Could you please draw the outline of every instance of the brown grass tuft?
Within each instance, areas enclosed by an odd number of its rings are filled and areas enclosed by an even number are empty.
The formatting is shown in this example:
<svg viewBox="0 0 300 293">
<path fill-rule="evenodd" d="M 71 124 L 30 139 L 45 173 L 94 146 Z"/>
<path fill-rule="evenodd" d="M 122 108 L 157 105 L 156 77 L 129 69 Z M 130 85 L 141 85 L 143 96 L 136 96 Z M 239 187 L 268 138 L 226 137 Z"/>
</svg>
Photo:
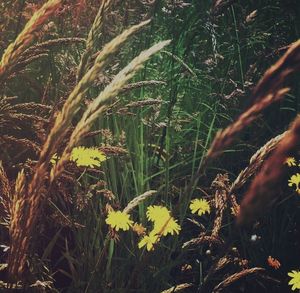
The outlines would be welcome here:
<svg viewBox="0 0 300 293">
<path fill-rule="evenodd" d="M 253 104 L 250 108 L 240 115 L 236 121 L 224 130 L 218 132 L 207 154 L 208 158 L 216 157 L 224 148 L 228 147 L 238 134 L 255 119 L 257 118 L 260 113 L 270 105 L 279 100 L 289 91 L 289 88 L 284 87 L 284 83 L 289 76 L 300 70 L 300 40 L 291 45 L 288 51 L 270 68 L 266 72 L 252 93 L 252 98 Z"/>
<path fill-rule="evenodd" d="M 8 46 L 3 55 L 0 64 L 0 82 L 6 75 L 6 77 L 10 74 L 10 70 L 12 66 L 14 66 L 20 56 L 28 46 L 32 43 L 35 38 L 37 31 L 41 29 L 41 28 L 51 15 L 53 15 L 61 3 L 61 0 L 49 0 L 38 10 L 34 14 L 30 20 L 26 25 L 23 30 L 18 36 L 14 42 Z"/>
<path fill-rule="evenodd" d="M 245 169 L 241 171 L 236 179 L 231 186 L 230 190 L 230 194 L 234 193 L 239 189 L 259 170 L 266 159 L 274 149 L 275 149 L 286 133 L 286 132 L 283 133 L 275 137 L 270 140 L 253 155 L 250 160 L 249 164 Z"/>
<path fill-rule="evenodd" d="M 265 270 L 264 268 L 254 267 L 256 268 L 245 269 L 228 277 L 220 283 L 214 288 L 212 292 L 214 293 L 218 293 L 222 291 L 226 288 L 228 287 L 239 280 L 249 276 L 254 275 L 261 274 L 265 272 Z"/>
<path fill-rule="evenodd" d="M 221 228 L 223 219 L 223 215 L 225 210 L 227 207 L 228 198 L 229 186 L 229 181 L 228 174 L 218 174 L 214 181 L 212 182 L 212 186 L 215 190 L 215 198 L 214 203 L 215 201 L 216 216 L 214 221 L 213 228 L 211 235 L 214 239 L 219 237 L 219 232 Z"/>
<path fill-rule="evenodd" d="M 240 207 L 240 211 L 237 219 L 238 225 L 243 225 L 251 222 L 254 220 L 265 211 L 268 204 L 278 196 L 278 190 L 280 187 L 281 180 L 284 173 L 284 163 L 287 157 L 300 149 L 300 116 L 298 116 L 284 136 L 273 153 L 263 166 L 262 169 L 255 178 L 251 185 L 242 202 Z"/>
<path fill-rule="evenodd" d="M 23 169 L 20 173 L 19 171 L 16 181 L 14 194 L 12 199 L 11 210 L 11 219 L 9 227 L 10 241 L 10 249 L 8 259 L 8 272 L 11 278 L 14 279 L 24 270 L 27 250 L 29 244 L 28 239 L 29 235 L 24 233 L 25 224 L 27 219 L 25 214 L 23 211 L 26 205 L 26 201 L 24 195 L 26 192 L 26 178 Z"/>
<path fill-rule="evenodd" d="M 95 47 L 95 43 L 99 36 L 100 35 L 103 24 L 103 19 L 111 6 L 111 5 L 113 1 L 109 0 L 103 0 L 96 16 L 93 24 L 89 32 L 86 42 L 86 47 L 85 51 L 82 55 L 80 63 L 78 68 L 77 75 L 77 80 L 79 81 L 84 75 L 87 72 L 88 68 L 89 61 L 91 60 L 92 54 Z"/>
<path fill-rule="evenodd" d="M 68 144 L 65 149 L 61 158 L 52 170 L 51 173 L 51 182 L 62 172 L 64 163 L 69 159 L 72 150 L 89 131 L 93 123 L 106 109 L 106 103 L 110 100 L 118 95 L 124 86 L 134 75 L 151 56 L 159 51 L 164 47 L 170 43 L 170 41 L 163 41 L 153 46 L 149 49 L 144 51 L 138 56 L 131 61 L 126 67 L 117 74 L 109 85 L 101 92 L 99 96 L 90 103 L 87 109 L 78 123 L 71 136 Z M 98 56 L 97 59 L 102 57 Z"/>
<path fill-rule="evenodd" d="M 145 21 L 128 29 L 105 46 L 97 58 L 93 67 L 85 75 L 70 95 L 66 101 L 61 112 L 57 116 L 54 124 L 40 153 L 39 159 L 35 167 L 34 174 L 26 191 L 24 187 L 15 194 L 17 194 L 13 210 L 13 219 L 11 223 L 10 233 L 11 239 L 11 248 L 8 260 L 10 277 L 15 277 L 23 273 L 36 221 L 41 214 L 41 210 L 45 202 L 45 196 L 44 183 L 48 176 L 48 168 L 53 154 L 57 151 L 60 144 L 68 131 L 72 119 L 78 110 L 85 92 L 93 82 L 99 73 L 107 63 L 107 58 L 113 54 L 129 37 L 150 21 Z M 77 125 L 74 130 L 60 160 L 51 171 L 51 177 L 50 190 L 53 180 L 64 171 L 64 163 L 69 157 L 72 149 L 84 136 L 89 131 L 92 124 L 104 110 L 106 102 L 117 95 L 125 85 L 152 55 L 156 53 L 171 42 L 169 41 L 164 41 L 153 46 L 149 49 L 143 52 L 124 68 L 88 107 L 82 118 Z M 25 177 L 20 175 L 19 181 L 23 183 L 25 179 L 20 180 Z"/>
<path fill-rule="evenodd" d="M 10 207 L 12 199 L 11 188 L 9 180 L 3 166 L 1 160 L 0 162 L 0 211 L 0 218 L 2 223 L 6 223 L 10 217 Z"/>
<path fill-rule="evenodd" d="M 187 283 L 181 283 L 183 284 L 179 284 L 163 291 L 160 293 L 168 293 L 179 292 L 185 289 L 189 288 L 193 286 L 193 284 Z"/>
<path fill-rule="evenodd" d="M 215 246 L 220 247 L 224 245 L 224 244 L 223 240 L 218 237 L 216 237 L 205 235 L 201 235 L 197 238 L 192 239 L 187 242 L 185 242 L 182 246 L 183 250 L 185 248 L 189 248 L 189 247 L 201 245 L 206 244 L 211 244 Z"/>
</svg>

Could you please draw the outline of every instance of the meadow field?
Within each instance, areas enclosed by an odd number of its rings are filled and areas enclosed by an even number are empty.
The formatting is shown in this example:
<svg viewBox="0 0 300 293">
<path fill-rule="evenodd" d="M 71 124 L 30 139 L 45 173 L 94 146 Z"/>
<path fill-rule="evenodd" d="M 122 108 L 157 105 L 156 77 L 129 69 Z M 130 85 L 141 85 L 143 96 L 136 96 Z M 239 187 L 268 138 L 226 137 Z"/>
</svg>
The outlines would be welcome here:
<svg viewBox="0 0 300 293">
<path fill-rule="evenodd" d="M 0 292 L 141 293 L 145 292 L 254 293 L 273 293 L 300 292 L 300 115 L 300 2 L 295 0 L 52 0 L 0 0 Z"/>
</svg>

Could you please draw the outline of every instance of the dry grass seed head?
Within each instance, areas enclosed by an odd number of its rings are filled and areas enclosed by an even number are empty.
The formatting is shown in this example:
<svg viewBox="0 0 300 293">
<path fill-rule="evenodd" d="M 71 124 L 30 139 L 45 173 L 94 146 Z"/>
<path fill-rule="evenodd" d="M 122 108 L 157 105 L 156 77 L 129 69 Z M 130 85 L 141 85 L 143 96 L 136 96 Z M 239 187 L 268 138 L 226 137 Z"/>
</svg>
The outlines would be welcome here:
<svg viewBox="0 0 300 293">
<path fill-rule="evenodd" d="M 281 140 L 274 152 L 264 164 L 261 171 L 260 171 L 251 184 L 241 204 L 239 214 L 237 220 L 239 225 L 247 224 L 255 220 L 257 216 L 261 215 L 265 211 L 267 206 L 278 196 L 278 192 L 284 171 L 284 162 L 289 155 L 299 150 L 300 146 L 300 116 L 298 116 L 292 124 L 290 128 Z"/>
<path fill-rule="evenodd" d="M 254 275 L 261 274 L 265 272 L 265 269 L 257 267 L 249 269 L 245 269 L 228 277 L 220 283 L 214 288 L 212 292 L 214 293 L 218 293 L 222 291 L 226 288 L 230 286 L 239 280 L 249 276 Z"/>
<path fill-rule="evenodd" d="M 87 109 L 84 113 L 81 119 L 78 123 L 70 138 L 68 145 L 67 145 L 61 158 L 51 171 L 51 180 L 53 181 L 57 175 L 62 172 L 64 163 L 69 159 L 72 150 L 80 141 L 84 136 L 90 129 L 93 123 L 106 109 L 105 103 L 118 95 L 123 87 L 134 75 L 143 65 L 150 57 L 159 51 L 164 47 L 170 43 L 169 39 L 168 41 L 163 41 L 140 53 L 140 55 L 135 58 L 122 70 L 115 76 L 113 80 L 99 95 L 92 103 L 90 103 Z"/>
<path fill-rule="evenodd" d="M 234 193 L 239 189 L 259 170 L 266 159 L 274 149 L 275 149 L 286 133 L 286 132 L 283 133 L 275 137 L 270 140 L 255 153 L 250 159 L 249 165 L 243 170 L 241 171 L 236 179 L 233 183 L 230 189 L 230 194 Z"/>
<path fill-rule="evenodd" d="M 270 105 L 279 100 L 289 91 L 289 88 L 284 88 L 283 85 L 287 78 L 292 74 L 299 71 L 300 67 L 300 40 L 291 45 L 289 49 L 271 68 L 266 71 L 264 75 L 255 88 L 252 94 L 252 98 L 253 104 L 250 108 L 240 115 L 236 121 L 224 130 L 218 132 L 207 154 L 207 158 L 212 158 L 217 156 L 225 148 L 231 144 L 231 143 L 240 132 L 254 120 L 257 118 L 260 113 Z"/>
<path fill-rule="evenodd" d="M 157 194 L 157 191 L 155 190 L 150 190 L 136 197 L 128 203 L 128 205 L 124 208 L 123 212 L 128 213 L 128 214 L 137 206 L 148 198 Z"/>
<path fill-rule="evenodd" d="M 13 43 L 8 46 L 3 55 L 0 64 L 0 81 L 5 74 L 9 73 L 10 67 L 15 64 L 22 53 L 32 42 L 35 38 L 36 33 L 44 24 L 48 20 L 51 15 L 53 15 L 61 3 L 61 0 L 49 0 L 38 10 L 37 10 Z"/>
<path fill-rule="evenodd" d="M 9 180 L 3 166 L 2 162 L 0 160 L 0 204 L 1 208 L 0 212 L 1 222 L 7 222 L 10 217 L 10 208 L 12 199 L 11 188 Z"/>
</svg>

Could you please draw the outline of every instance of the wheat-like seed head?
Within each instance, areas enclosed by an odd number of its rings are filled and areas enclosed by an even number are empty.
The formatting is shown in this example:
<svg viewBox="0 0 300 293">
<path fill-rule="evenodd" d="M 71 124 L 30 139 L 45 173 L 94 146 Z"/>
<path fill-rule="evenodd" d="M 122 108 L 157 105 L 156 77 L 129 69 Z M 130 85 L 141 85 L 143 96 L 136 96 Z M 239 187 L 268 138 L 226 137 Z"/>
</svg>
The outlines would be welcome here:
<svg viewBox="0 0 300 293">
<path fill-rule="evenodd" d="M 183 284 L 179 284 L 163 291 L 160 292 L 163 293 L 168 293 L 179 292 L 188 288 L 192 287 L 194 285 L 190 283 L 181 283 Z"/>
<path fill-rule="evenodd" d="M 300 115 L 295 120 L 290 128 L 283 137 L 275 150 L 269 158 L 264 164 L 261 170 L 252 182 L 241 204 L 237 220 L 238 224 L 241 225 L 248 224 L 254 221 L 256 217 L 260 216 L 278 195 L 278 191 L 284 172 L 284 163 L 287 157 L 291 154 L 299 150 L 300 146 Z"/>
<path fill-rule="evenodd" d="M 154 195 L 156 195 L 157 191 L 155 190 L 150 190 L 136 197 L 128 203 L 128 205 L 124 208 L 123 212 L 128 213 L 128 214 L 137 206 L 142 202 L 146 200 L 148 198 Z"/>
<path fill-rule="evenodd" d="M 0 213 L 0 217 L 2 222 L 7 221 L 10 217 L 10 208 L 12 199 L 11 196 L 11 189 L 9 180 L 3 166 L 2 161 L 0 161 L 0 206 L 1 208 Z"/>
<path fill-rule="evenodd" d="M 103 0 L 101 5 L 96 16 L 93 24 L 89 32 L 86 42 L 86 47 L 85 51 L 82 55 L 79 66 L 77 72 L 77 80 L 80 80 L 85 73 L 87 69 L 88 64 L 91 58 L 93 51 L 94 50 L 96 41 L 99 37 L 103 24 L 103 19 L 105 15 L 109 9 L 113 1 L 109 0 Z"/>
<path fill-rule="evenodd" d="M 25 206 L 26 181 L 24 170 L 21 170 L 18 174 L 15 185 L 15 191 L 12 200 L 10 213 L 11 217 L 9 228 L 10 239 L 11 243 L 10 251 L 8 259 L 8 267 L 9 275 L 14 278 L 22 271 L 25 265 L 25 261 L 26 255 L 22 251 L 22 247 L 24 247 L 24 239 L 22 236 L 25 222 L 23 210 Z"/>
<path fill-rule="evenodd" d="M 148 21 L 143 22 L 133 26 L 125 31 L 110 42 L 106 45 L 104 47 L 96 59 L 94 65 L 84 76 L 81 80 L 76 86 L 67 99 L 61 111 L 57 116 L 53 127 L 51 130 L 40 156 L 40 161 L 50 161 L 51 157 L 55 151 L 56 146 L 61 142 L 65 135 L 73 117 L 79 109 L 80 105 L 85 93 L 89 87 L 94 81 L 107 63 L 108 62 L 108 58 L 116 52 L 128 38 L 134 34 L 146 25 Z"/>
<path fill-rule="evenodd" d="M 229 193 L 232 194 L 236 192 L 236 190 L 241 188 L 247 181 L 249 179 L 260 169 L 263 163 L 270 153 L 276 148 L 278 144 L 281 140 L 286 134 L 286 132 L 283 133 L 275 137 L 270 140 L 253 155 L 250 160 L 249 164 L 245 169 L 240 172 L 236 179 L 231 186 Z"/>
<path fill-rule="evenodd" d="M 48 19 L 57 9 L 61 5 L 61 0 L 49 0 L 38 10 L 37 10 L 13 43 L 8 46 L 3 55 L 0 64 L 0 79 L 5 75 L 16 62 L 22 53 L 32 42 L 35 38 L 36 33 Z"/>
<path fill-rule="evenodd" d="M 260 113 L 270 105 L 279 100 L 290 90 L 282 85 L 291 74 L 300 70 L 300 40 L 291 45 L 289 49 L 273 66 L 268 69 L 252 93 L 252 98 L 253 104 L 250 108 L 240 115 L 236 121 L 224 130 L 218 132 L 207 154 L 207 158 L 217 157 L 224 148 L 228 147 L 237 135 L 256 118 L 257 118 Z"/>
<path fill-rule="evenodd" d="M 217 293 L 221 292 L 227 287 L 228 287 L 235 282 L 243 278 L 247 277 L 251 275 L 261 274 L 265 272 L 265 269 L 263 268 L 257 267 L 253 267 L 255 268 L 245 269 L 228 277 L 220 283 L 213 289 L 212 293 Z"/>
<path fill-rule="evenodd" d="M 168 41 L 163 41 L 153 46 L 149 49 L 144 51 L 138 56 L 131 61 L 128 65 L 115 76 L 113 80 L 100 94 L 93 102 L 91 102 L 78 123 L 71 136 L 68 144 L 65 149 L 61 158 L 51 171 L 51 181 L 53 181 L 57 175 L 62 172 L 64 163 L 69 159 L 72 150 L 79 142 L 90 129 L 93 123 L 99 116 L 99 115 L 105 111 L 106 107 L 105 103 L 118 95 L 124 86 L 151 56 L 159 51 L 164 47 L 170 43 L 169 39 Z M 98 57 L 97 59 L 102 57 Z"/>
</svg>

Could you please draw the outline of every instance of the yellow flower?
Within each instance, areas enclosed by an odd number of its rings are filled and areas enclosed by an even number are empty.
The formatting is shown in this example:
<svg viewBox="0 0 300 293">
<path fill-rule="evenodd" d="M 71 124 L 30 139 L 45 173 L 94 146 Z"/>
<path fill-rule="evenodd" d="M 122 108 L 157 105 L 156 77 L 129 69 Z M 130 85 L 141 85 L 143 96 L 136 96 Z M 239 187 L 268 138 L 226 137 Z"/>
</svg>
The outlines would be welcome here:
<svg viewBox="0 0 300 293">
<path fill-rule="evenodd" d="M 154 230 L 156 234 L 159 234 L 165 236 L 170 233 L 171 235 L 178 234 L 181 229 L 181 227 L 177 224 L 177 220 L 175 220 L 172 216 L 171 218 L 170 212 L 166 207 L 160 206 L 149 206 L 146 213 L 148 220 L 154 222 L 154 227 L 153 232 Z"/>
<path fill-rule="evenodd" d="M 110 226 L 117 231 L 120 229 L 125 231 L 130 229 L 129 228 L 132 226 L 133 222 L 134 221 L 130 220 L 130 215 L 127 214 L 127 213 L 120 211 L 110 211 L 105 221 Z"/>
<path fill-rule="evenodd" d="M 298 173 L 296 174 L 291 176 L 291 177 L 288 182 L 288 186 L 293 187 L 294 184 L 296 188 L 296 193 L 297 191 L 299 195 L 300 193 L 300 173 Z"/>
<path fill-rule="evenodd" d="M 300 289 L 300 272 L 298 271 L 292 270 L 292 272 L 289 272 L 288 275 L 289 276 L 292 278 L 289 282 L 289 283 L 287 284 L 292 285 L 292 290 L 294 291 L 296 289 Z"/>
<path fill-rule="evenodd" d="M 180 225 L 177 224 L 177 220 L 176 220 L 172 217 L 169 216 L 169 218 L 156 221 L 155 220 L 153 232 L 154 231 L 158 234 L 165 236 L 170 233 L 171 235 L 178 234 L 181 229 Z"/>
<path fill-rule="evenodd" d="M 160 221 L 165 221 L 170 217 L 170 213 L 168 209 L 166 207 L 160 206 L 154 205 L 156 206 L 149 206 L 146 213 L 147 217 L 148 220 L 153 222 Z"/>
<path fill-rule="evenodd" d="M 296 161 L 294 157 L 290 157 L 286 158 L 286 159 L 284 163 L 288 165 L 289 167 L 296 166 Z"/>
<path fill-rule="evenodd" d="M 154 249 L 154 244 L 159 241 L 159 236 L 157 235 L 152 231 L 149 235 L 145 235 L 138 244 L 138 246 L 140 249 L 144 246 L 146 246 L 148 252 L 149 251 Z"/>
<path fill-rule="evenodd" d="M 191 211 L 193 214 L 198 213 L 199 217 L 200 216 L 203 214 L 208 213 L 209 215 L 210 211 L 210 207 L 208 201 L 204 199 L 196 199 L 192 200 L 189 207 L 190 207 Z"/>
<path fill-rule="evenodd" d="M 81 147 L 75 147 L 72 151 L 71 155 L 70 160 L 75 162 L 78 167 L 83 166 L 94 168 L 96 166 L 98 167 L 102 164 L 100 163 L 106 160 L 106 157 L 102 152 L 95 148 L 88 148 L 80 146 Z"/>
</svg>

